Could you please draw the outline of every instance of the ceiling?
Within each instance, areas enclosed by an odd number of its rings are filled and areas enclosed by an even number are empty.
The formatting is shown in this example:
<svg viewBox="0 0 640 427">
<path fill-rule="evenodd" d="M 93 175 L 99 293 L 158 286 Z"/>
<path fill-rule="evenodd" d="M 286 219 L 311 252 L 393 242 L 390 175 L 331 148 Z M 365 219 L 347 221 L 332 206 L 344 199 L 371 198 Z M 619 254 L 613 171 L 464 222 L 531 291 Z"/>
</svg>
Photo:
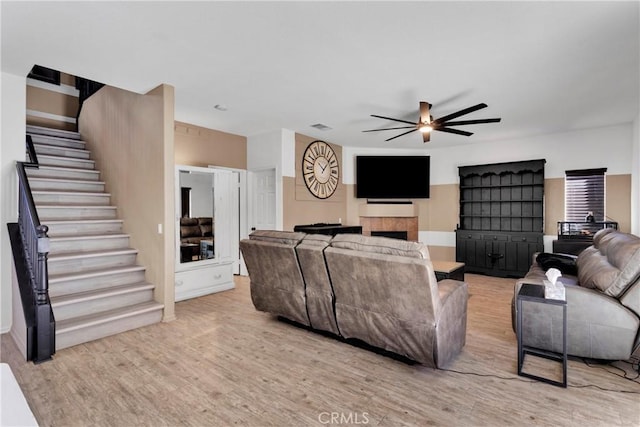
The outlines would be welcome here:
<svg viewBox="0 0 640 427">
<path fill-rule="evenodd" d="M 34 63 L 143 94 L 163 82 L 175 86 L 175 120 L 241 135 L 249 136 L 284 128 L 345 146 L 368 147 L 431 148 L 517 138 L 630 122 L 639 116 L 639 2 L 614 2 L 480 2 L 69 2 L 2 2 L 2 71 L 25 76 Z M 394 124 L 370 117 L 370 113 L 412 120 L 418 119 L 418 101 L 432 102 L 432 113 L 435 118 L 484 101 L 489 107 L 463 118 L 502 117 L 502 123 L 464 126 L 475 135 L 467 137 L 438 132 L 424 145 L 418 132 L 384 143 L 394 132 L 361 133 L 365 130 Z M 333 129 L 322 132 L 309 126 L 319 122 Z M 217 104 L 226 105 L 227 112 L 214 109 Z"/>
</svg>

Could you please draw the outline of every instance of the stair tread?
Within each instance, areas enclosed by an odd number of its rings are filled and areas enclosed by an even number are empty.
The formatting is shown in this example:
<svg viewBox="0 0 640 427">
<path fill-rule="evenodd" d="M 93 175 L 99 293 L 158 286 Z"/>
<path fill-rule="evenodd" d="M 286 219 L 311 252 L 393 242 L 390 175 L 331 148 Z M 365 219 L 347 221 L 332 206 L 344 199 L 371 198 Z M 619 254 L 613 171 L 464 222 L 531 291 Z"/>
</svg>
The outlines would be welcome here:
<svg viewBox="0 0 640 427">
<path fill-rule="evenodd" d="M 110 219 L 112 218 L 92 217 L 83 217 L 81 218 L 68 218 L 73 222 L 78 222 L 82 220 L 92 220 L 90 221 L 105 219 Z M 58 219 L 51 218 L 51 219 L 41 216 L 40 219 L 40 223 L 44 225 L 51 224 L 55 221 Z"/>
<path fill-rule="evenodd" d="M 61 225 L 81 223 L 109 223 L 118 222 L 123 223 L 123 219 L 70 219 L 66 220 L 53 220 L 47 221 L 47 225 L 52 224 L 57 225 Z"/>
<path fill-rule="evenodd" d="M 48 259 L 49 262 L 61 261 L 65 260 L 97 257 L 106 256 L 126 255 L 131 254 L 137 254 L 139 250 L 132 248 L 124 248 L 120 249 L 104 249 L 102 250 L 88 251 L 68 252 L 60 254 L 49 254 Z"/>
<path fill-rule="evenodd" d="M 76 205 L 62 204 L 36 203 L 36 208 L 45 207 L 45 208 L 64 209 L 77 209 L 81 208 L 100 209 L 117 209 L 117 206 L 105 205 Z"/>
<path fill-rule="evenodd" d="M 37 133 L 40 132 L 54 132 L 59 134 L 64 135 L 72 136 L 80 138 L 81 136 L 79 132 L 60 129 L 51 128 L 43 126 L 31 125 L 27 125 L 26 128 L 27 133 L 40 135 L 47 136 L 51 136 L 45 133 Z"/>
<path fill-rule="evenodd" d="M 99 174 L 99 172 L 94 169 L 75 168 L 71 168 L 59 166 L 45 165 L 40 165 L 39 168 L 41 170 L 47 170 L 68 171 L 79 172 L 79 171 L 83 172 Z"/>
<path fill-rule="evenodd" d="M 113 238 L 127 238 L 131 236 L 129 234 L 121 233 L 109 233 L 105 234 L 101 233 L 99 234 L 82 234 L 80 235 L 76 234 L 68 236 L 57 236 L 53 237 L 49 236 L 50 240 L 59 241 L 87 240 L 92 240 L 96 238 L 103 237 L 106 239 Z"/>
<path fill-rule="evenodd" d="M 136 265 L 130 265 L 132 266 L 114 267 L 97 269 L 80 272 L 52 274 L 49 275 L 49 284 L 53 284 L 59 282 L 67 280 L 88 278 L 112 274 L 132 272 L 142 271 L 146 270 L 144 266 Z"/>
<path fill-rule="evenodd" d="M 91 184 L 105 184 L 105 182 L 103 181 L 86 180 L 69 178 L 48 177 L 36 176 L 30 176 L 28 179 L 31 181 L 51 181 L 55 182 L 64 183 Z"/>
<path fill-rule="evenodd" d="M 27 131 L 26 134 L 33 137 L 46 138 L 54 140 L 58 140 L 64 142 L 68 142 L 79 143 L 85 145 L 85 141 L 79 138 L 73 138 L 66 135 L 65 136 L 59 135 L 54 135 L 42 133 L 32 132 Z M 40 141 L 37 142 L 40 143 Z"/>
<path fill-rule="evenodd" d="M 69 304 L 97 299 L 105 297 L 130 293 L 137 292 L 142 290 L 153 289 L 154 285 L 148 282 L 139 282 L 137 283 L 117 286 L 101 289 L 64 295 L 51 298 L 51 304 L 53 308 Z"/>
<path fill-rule="evenodd" d="M 37 148 L 39 147 L 56 150 L 65 151 L 79 152 L 85 154 L 90 153 L 90 151 L 86 149 L 77 148 L 60 146 L 58 145 L 49 144 L 45 142 L 34 142 L 33 144 L 36 149 L 36 153 L 38 152 Z M 82 142 L 84 141 L 74 140 L 72 141 L 77 142 Z"/>
<path fill-rule="evenodd" d="M 134 315 L 162 309 L 164 305 L 154 301 L 129 306 L 91 314 L 74 318 L 67 319 L 56 322 L 56 334 L 66 333 L 75 330 L 108 322 L 112 320 L 129 317 Z"/>
<path fill-rule="evenodd" d="M 107 197 L 111 195 L 110 193 L 102 192 L 75 191 L 57 190 L 32 190 L 32 194 L 54 195 L 87 196 L 102 196 Z"/>
<path fill-rule="evenodd" d="M 46 159 L 66 160 L 71 161 L 80 162 L 91 163 L 95 164 L 95 161 L 90 159 L 85 159 L 73 157 L 63 156 L 51 154 L 37 154 L 39 160 Z"/>
</svg>

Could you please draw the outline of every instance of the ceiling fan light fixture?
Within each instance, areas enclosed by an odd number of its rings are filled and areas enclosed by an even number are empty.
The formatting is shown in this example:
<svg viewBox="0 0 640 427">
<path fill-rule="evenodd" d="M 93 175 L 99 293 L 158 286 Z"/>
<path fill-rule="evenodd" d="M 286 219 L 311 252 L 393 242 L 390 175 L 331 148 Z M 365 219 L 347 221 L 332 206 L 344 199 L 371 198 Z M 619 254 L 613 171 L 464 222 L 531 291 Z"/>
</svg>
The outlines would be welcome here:
<svg viewBox="0 0 640 427">
<path fill-rule="evenodd" d="M 429 125 L 422 125 L 419 127 L 419 131 L 423 133 L 428 133 L 432 131 L 433 129 L 433 127 Z"/>
</svg>

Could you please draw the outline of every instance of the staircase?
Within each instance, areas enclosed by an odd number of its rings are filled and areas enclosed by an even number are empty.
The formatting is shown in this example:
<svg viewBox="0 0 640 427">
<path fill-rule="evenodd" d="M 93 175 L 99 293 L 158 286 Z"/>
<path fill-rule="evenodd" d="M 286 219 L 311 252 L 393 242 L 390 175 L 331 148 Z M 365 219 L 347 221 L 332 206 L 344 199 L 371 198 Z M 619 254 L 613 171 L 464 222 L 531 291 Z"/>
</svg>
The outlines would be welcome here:
<svg viewBox="0 0 640 427">
<path fill-rule="evenodd" d="M 110 194 L 105 192 L 105 187 L 85 145 L 78 133 L 27 125 L 27 134 L 31 135 L 40 165 L 39 169 L 28 169 L 28 178 L 40 223 L 49 227 L 50 247 L 48 262 L 50 299 L 56 322 L 56 351 L 61 349 L 161 321 L 163 305 L 153 300 L 154 285 L 145 281 L 145 268 L 136 264 L 137 250 L 129 248 L 129 235 L 123 233 L 123 221 L 117 218 L 117 208 L 110 205 Z"/>
</svg>

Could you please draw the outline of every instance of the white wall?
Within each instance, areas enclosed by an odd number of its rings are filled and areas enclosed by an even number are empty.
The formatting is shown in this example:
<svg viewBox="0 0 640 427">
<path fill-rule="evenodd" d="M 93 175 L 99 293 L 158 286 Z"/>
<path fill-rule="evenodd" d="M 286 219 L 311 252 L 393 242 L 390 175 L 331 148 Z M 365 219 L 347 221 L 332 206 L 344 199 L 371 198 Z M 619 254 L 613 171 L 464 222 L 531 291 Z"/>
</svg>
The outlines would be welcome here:
<svg viewBox="0 0 640 427">
<path fill-rule="evenodd" d="M 443 148 L 395 149 L 366 149 L 351 147 L 343 147 L 343 183 L 348 184 L 355 184 L 355 155 L 431 155 L 431 185 L 459 183 L 458 166 L 538 159 L 546 159 L 545 170 L 545 178 L 563 178 L 566 170 L 607 167 L 607 174 L 632 174 L 632 158 L 640 165 L 639 155 L 634 149 L 640 151 L 636 127 L 631 123 L 626 124 L 553 134 L 542 135 L 516 140 L 499 141 L 475 145 L 471 143 Z M 455 233 L 422 231 L 419 239 L 432 245 L 447 246 L 455 246 Z M 634 191 L 632 187 L 632 198 L 638 199 L 638 188 L 640 188 L 640 178 L 635 172 L 632 181 L 638 185 Z M 544 235 L 545 250 L 550 251 L 555 235 Z M 639 221 L 638 205 L 632 205 L 631 217 Z"/>
<path fill-rule="evenodd" d="M 545 178 L 557 178 L 564 177 L 565 170 L 607 167 L 607 174 L 630 174 L 632 170 L 632 154 L 633 124 L 627 124 L 537 136 L 524 139 L 499 141 L 475 145 L 471 143 L 449 147 L 431 149 L 427 147 L 413 150 L 375 149 L 360 149 L 352 147 L 343 147 L 344 184 L 355 184 L 354 168 L 356 155 L 387 154 L 391 155 L 410 154 L 431 155 L 431 185 L 458 183 L 458 166 L 538 159 L 546 159 Z"/>
<path fill-rule="evenodd" d="M 268 169 L 275 169 L 276 177 L 276 183 L 280 183 L 276 187 L 276 227 L 282 231 L 283 227 L 283 177 L 295 178 L 295 132 L 287 129 L 282 129 L 274 131 L 247 137 L 247 171 L 256 171 Z M 251 182 L 249 186 L 251 189 Z"/>
<path fill-rule="evenodd" d="M 1 120 L 0 159 L 0 198 L 1 202 L 0 210 L 0 333 L 5 333 L 10 330 L 12 317 L 11 308 L 12 294 L 11 269 L 12 258 L 7 223 L 17 221 L 17 178 L 15 166 L 16 161 L 25 161 L 25 132 L 26 110 L 26 78 L 3 72 L 0 77 L 0 96 L 1 100 L 0 113 Z"/>
</svg>

